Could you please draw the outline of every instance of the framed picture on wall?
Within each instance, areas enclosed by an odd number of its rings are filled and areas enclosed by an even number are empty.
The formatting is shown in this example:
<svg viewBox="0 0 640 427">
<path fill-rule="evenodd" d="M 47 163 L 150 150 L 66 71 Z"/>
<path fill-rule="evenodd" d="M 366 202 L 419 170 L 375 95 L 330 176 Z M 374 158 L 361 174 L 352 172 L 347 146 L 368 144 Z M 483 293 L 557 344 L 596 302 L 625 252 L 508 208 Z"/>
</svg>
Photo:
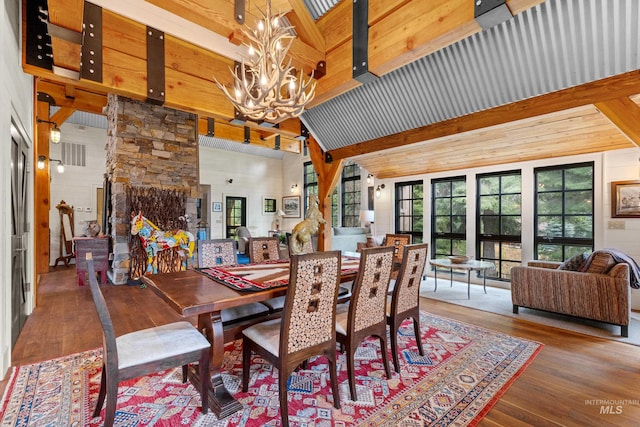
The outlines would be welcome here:
<svg viewBox="0 0 640 427">
<path fill-rule="evenodd" d="M 301 199 L 299 195 L 297 196 L 287 196 L 283 197 L 283 205 L 284 217 L 291 218 L 297 218 L 301 217 L 301 208 L 300 203 Z"/>
<path fill-rule="evenodd" d="M 274 198 L 264 197 L 263 200 L 263 214 L 272 214 L 276 212 L 276 199 Z"/>
<path fill-rule="evenodd" d="M 612 202 L 611 200 L 612 211 L 611 218 L 640 218 L 640 180 L 630 180 L 628 181 L 619 181 L 611 182 L 611 192 Z"/>
<path fill-rule="evenodd" d="M 221 212 L 222 210 L 222 203 L 220 202 L 213 202 L 212 205 L 212 211 L 215 212 Z"/>
</svg>

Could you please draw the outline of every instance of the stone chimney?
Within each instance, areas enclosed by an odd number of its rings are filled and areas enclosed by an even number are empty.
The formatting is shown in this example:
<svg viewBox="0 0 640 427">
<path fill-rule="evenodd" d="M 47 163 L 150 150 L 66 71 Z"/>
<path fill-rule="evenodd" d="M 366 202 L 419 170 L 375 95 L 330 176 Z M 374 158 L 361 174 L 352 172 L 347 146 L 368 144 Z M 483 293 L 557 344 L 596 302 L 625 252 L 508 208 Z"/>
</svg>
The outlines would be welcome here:
<svg viewBox="0 0 640 427">
<path fill-rule="evenodd" d="M 110 218 L 113 253 L 112 269 L 109 273 L 112 284 L 127 284 L 129 267 L 129 252 L 130 214 L 126 205 L 126 187 L 151 187 L 163 189 L 184 191 L 188 194 L 186 212 L 191 218 L 196 218 L 196 203 L 199 182 L 198 161 L 197 116 L 194 114 L 134 100 L 109 93 L 106 111 L 108 122 L 108 134 L 106 148 L 106 170 L 111 189 L 111 213 Z M 196 235 L 196 223 L 191 223 L 188 230 Z"/>
</svg>

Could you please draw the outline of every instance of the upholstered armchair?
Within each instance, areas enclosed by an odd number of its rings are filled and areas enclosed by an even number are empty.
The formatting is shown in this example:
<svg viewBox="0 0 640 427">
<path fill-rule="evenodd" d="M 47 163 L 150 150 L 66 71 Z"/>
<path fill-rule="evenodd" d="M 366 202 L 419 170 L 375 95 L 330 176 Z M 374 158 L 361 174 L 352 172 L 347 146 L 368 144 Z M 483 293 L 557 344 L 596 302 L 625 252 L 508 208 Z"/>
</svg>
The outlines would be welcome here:
<svg viewBox="0 0 640 427">
<path fill-rule="evenodd" d="M 238 243 L 238 252 L 244 254 L 248 254 L 248 244 L 250 237 L 251 239 L 251 234 L 248 228 L 243 226 L 241 226 L 236 228 L 235 233 L 236 238 Z"/>
</svg>

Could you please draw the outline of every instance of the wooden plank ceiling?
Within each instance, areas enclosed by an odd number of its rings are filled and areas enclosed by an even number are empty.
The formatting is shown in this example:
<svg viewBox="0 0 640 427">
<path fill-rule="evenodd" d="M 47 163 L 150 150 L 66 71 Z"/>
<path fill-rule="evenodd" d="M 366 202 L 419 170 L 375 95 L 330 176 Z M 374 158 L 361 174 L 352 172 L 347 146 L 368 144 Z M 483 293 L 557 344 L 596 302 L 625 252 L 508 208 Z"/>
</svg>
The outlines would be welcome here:
<svg viewBox="0 0 640 427">
<path fill-rule="evenodd" d="M 636 72 L 621 77 L 615 92 L 609 84 L 589 84 L 561 93 L 480 112 L 473 115 L 330 151 L 334 160 L 353 159 L 379 178 L 386 178 L 630 147 L 640 145 L 639 106 L 628 97 L 640 93 L 640 80 Z M 48 19 L 51 24 L 70 31 L 52 37 L 51 46 L 54 70 L 27 63 L 27 53 L 23 52 L 23 70 L 38 77 L 37 90 L 51 96 L 67 117 L 74 109 L 101 114 L 109 92 L 145 101 L 148 95 L 147 25 L 105 8 L 102 12 L 102 47 L 102 80 L 96 81 L 74 77 L 81 69 L 82 40 L 68 35 L 82 34 L 85 3 L 81 0 L 47 0 Z M 369 0 L 369 71 L 382 75 L 482 30 L 473 17 L 473 2 L 469 0 Z M 232 107 L 215 84 L 213 76 L 228 85 L 231 79 L 229 68 L 235 60 L 218 52 L 228 52 L 220 46 L 205 48 L 190 40 L 190 26 L 184 25 L 182 34 L 164 34 L 165 106 L 197 113 L 200 117 L 200 133 L 207 133 L 206 118 L 214 118 L 216 136 L 244 143 L 244 129 L 228 123 L 235 116 Z M 324 60 L 326 74 L 319 78 L 314 106 L 361 84 L 352 78 L 352 1 L 343 0 L 317 21 L 313 21 L 301 0 L 272 0 L 274 10 L 284 12 L 291 23 L 295 25 L 298 38 L 291 51 L 294 64 L 308 72 L 316 70 Z M 234 21 L 234 0 L 147 0 L 146 4 L 162 10 L 222 36 L 235 46 L 242 43 L 241 25 Z M 276 134 L 281 136 L 281 150 L 300 153 L 300 123 L 297 118 L 279 123 L 279 128 L 265 128 L 249 121 L 252 143 L 271 148 Z M 543 0 L 507 0 L 508 7 L 515 15 L 538 4 Z M 265 0 L 251 0 L 245 21 L 251 24 L 265 7 Z M 25 18 L 23 39 L 29 29 Z M 23 0 L 25 11 L 32 0 Z"/>
</svg>

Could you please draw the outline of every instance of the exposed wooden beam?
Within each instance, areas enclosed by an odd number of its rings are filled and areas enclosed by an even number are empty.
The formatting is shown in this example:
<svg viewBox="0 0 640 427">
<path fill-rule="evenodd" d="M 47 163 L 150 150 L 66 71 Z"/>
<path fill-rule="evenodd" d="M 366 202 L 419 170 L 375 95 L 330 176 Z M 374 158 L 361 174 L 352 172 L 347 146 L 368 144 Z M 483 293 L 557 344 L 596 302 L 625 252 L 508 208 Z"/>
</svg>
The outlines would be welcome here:
<svg viewBox="0 0 640 427">
<path fill-rule="evenodd" d="M 398 147 L 442 137 L 452 135 L 523 119 L 586 105 L 629 96 L 640 93 L 640 71 L 636 70 L 630 72 L 592 82 L 490 109 L 474 113 L 391 135 L 378 138 L 337 149 L 329 152 L 333 159 L 344 159 L 355 156 Z"/>
<path fill-rule="evenodd" d="M 331 247 L 331 233 L 326 231 L 331 229 L 332 225 L 331 220 L 331 205 L 330 198 L 334 188 L 337 184 L 343 169 L 344 161 L 338 160 L 331 163 L 325 162 L 325 154 L 313 136 L 309 136 L 307 145 L 310 157 L 315 170 L 318 175 L 318 188 L 319 208 L 323 216 L 327 223 L 319 228 L 318 235 L 318 250 L 323 250 Z"/>
<path fill-rule="evenodd" d="M 617 127 L 620 131 L 624 135 L 637 146 L 640 147 L 640 106 L 627 97 L 620 98 L 594 103 L 595 107 Z"/>
<path fill-rule="evenodd" d="M 445 2 L 436 0 L 369 0 L 369 72 L 381 76 L 482 30 L 474 18 L 474 6 L 472 1 L 464 0 L 449 0 Z M 318 81 L 317 93 L 312 105 L 320 104 L 346 91 L 357 87 L 360 83 L 352 79 L 352 1 L 343 1 L 329 11 L 317 23 L 325 37 L 327 53 L 327 75 Z M 511 0 L 507 3 L 513 13 L 519 13 L 544 1 L 542 0 Z"/>
<path fill-rule="evenodd" d="M 221 0 L 214 2 L 207 0 L 147 0 L 148 2 L 164 9 L 174 14 L 224 36 L 234 43 L 239 44 L 243 41 L 242 30 L 243 26 L 234 20 L 234 0 Z M 291 48 L 289 52 L 295 66 L 303 67 L 306 71 L 315 69 L 318 62 L 325 60 L 324 51 L 298 39 Z M 245 23 L 252 27 L 262 16 L 260 10 L 265 11 L 265 3 L 247 2 L 250 7 L 246 12 Z M 292 7 L 288 0 L 272 1 L 272 13 L 288 13 Z"/>
<path fill-rule="evenodd" d="M 286 15 L 291 24 L 295 27 L 295 30 L 300 40 L 317 50 L 324 53 L 326 50 L 324 37 L 320 30 L 309 13 L 302 0 L 288 0 L 292 7 L 292 11 Z"/>
<path fill-rule="evenodd" d="M 61 126 L 76 110 L 73 108 L 65 107 L 61 107 L 53 116 L 52 115 L 50 120 L 54 122 L 59 126 Z"/>
<path fill-rule="evenodd" d="M 288 135 L 279 133 L 277 129 L 270 131 L 260 128 L 256 123 L 246 124 L 250 126 L 250 144 L 266 148 L 275 149 L 275 136 L 280 135 L 280 150 L 296 154 L 301 154 L 301 143 L 293 137 Z M 239 143 L 244 143 L 244 127 L 235 126 L 225 122 L 214 121 L 214 137 Z M 200 135 L 207 135 L 208 128 L 206 117 L 199 117 L 198 130 Z"/>
<path fill-rule="evenodd" d="M 48 94 L 53 99 L 56 106 L 61 107 L 66 107 L 97 114 L 102 114 L 102 108 L 107 104 L 107 99 L 105 94 L 96 93 L 73 87 L 73 97 L 69 97 L 70 89 L 70 84 L 58 83 L 39 79 L 37 82 L 37 91 Z"/>
</svg>

